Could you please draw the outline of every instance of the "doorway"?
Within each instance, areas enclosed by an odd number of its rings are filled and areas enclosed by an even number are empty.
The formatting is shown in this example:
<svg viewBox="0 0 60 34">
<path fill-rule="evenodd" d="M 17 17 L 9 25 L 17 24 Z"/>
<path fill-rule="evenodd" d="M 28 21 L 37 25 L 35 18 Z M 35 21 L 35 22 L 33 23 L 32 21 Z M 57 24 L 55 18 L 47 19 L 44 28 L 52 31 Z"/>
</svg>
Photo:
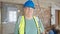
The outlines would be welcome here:
<svg viewBox="0 0 60 34">
<path fill-rule="evenodd" d="M 56 23 L 56 25 L 60 25 L 60 10 L 56 10 L 55 12 L 55 16 L 56 18 L 55 17 Z"/>
<path fill-rule="evenodd" d="M 60 25 L 60 10 L 58 10 L 58 25 Z"/>
</svg>

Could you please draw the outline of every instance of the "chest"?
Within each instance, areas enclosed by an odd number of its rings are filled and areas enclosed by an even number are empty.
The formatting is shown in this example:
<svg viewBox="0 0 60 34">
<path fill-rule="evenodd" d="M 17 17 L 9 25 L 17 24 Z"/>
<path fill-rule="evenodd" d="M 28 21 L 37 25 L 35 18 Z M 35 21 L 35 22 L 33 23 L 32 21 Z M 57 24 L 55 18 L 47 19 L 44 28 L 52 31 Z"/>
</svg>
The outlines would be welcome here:
<svg viewBox="0 0 60 34">
<path fill-rule="evenodd" d="M 32 30 L 33 31 L 37 30 L 36 24 L 34 20 L 33 19 L 31 20 L 26 20 L 26 29 L 28 30 Z"/>
</svg>

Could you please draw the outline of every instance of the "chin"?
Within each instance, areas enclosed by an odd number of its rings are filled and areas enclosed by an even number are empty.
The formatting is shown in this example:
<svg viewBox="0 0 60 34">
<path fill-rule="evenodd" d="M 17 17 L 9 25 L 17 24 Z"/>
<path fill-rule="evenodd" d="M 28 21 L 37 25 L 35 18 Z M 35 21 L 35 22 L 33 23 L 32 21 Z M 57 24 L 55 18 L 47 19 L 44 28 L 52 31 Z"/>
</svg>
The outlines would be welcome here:
<svg viewBox="0 0 60 34">
<path fill-rule="evenodd" d="M 28 15 L 31 16 L 33 15 Z"/>
<path fill-rule="evenodd" d="M 31 16 L 33 14 L 28 14 Z"/>
</svg>

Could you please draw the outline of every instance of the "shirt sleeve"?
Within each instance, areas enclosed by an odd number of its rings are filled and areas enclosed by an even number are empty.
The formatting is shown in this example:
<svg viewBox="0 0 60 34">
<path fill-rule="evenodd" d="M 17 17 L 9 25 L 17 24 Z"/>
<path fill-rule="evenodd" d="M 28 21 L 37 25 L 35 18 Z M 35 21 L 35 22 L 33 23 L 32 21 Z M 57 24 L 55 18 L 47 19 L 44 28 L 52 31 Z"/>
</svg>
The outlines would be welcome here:
<svg viewBox="0 0 60 34">
<path fill-rule="evenodd" d="M 14 34 L 18 34 L 19 32 L 18 33 L 19 28 L 19 24 L 21 19 L 20 15 L 17 19 L 17 21 L 15 25 Z"/>
<path fill-rule="evenodd" d="M 41 18 L 40 20 L 37 16 L 36 18 L 38 22 L 38 24 L 40 28 L 40 32 L 43 33 L 44 31 L 44 27 L 42 23 Z"/>
<path fill-rule="evenodd" d="M 40 26 L 40 30 L 42 34 L 44 31 L 44 27 L 41 20 L 39 20 Z"/>
</svg>

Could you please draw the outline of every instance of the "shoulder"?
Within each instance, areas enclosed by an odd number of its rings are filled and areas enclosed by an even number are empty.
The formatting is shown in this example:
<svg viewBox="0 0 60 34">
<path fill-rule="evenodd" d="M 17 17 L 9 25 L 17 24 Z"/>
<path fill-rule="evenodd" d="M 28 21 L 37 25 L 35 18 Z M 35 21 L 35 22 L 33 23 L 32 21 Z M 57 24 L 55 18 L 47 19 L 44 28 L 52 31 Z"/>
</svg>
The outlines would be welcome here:
<svg viewBox="0 0 60 34">
<path fill-rule="evenodd" d="M 17 19 L 17 23 L 19 23 L 22 17 L 23 16 L 18 16 Z"/>
<path fill-rule="evenodd" d="M 39 20 L 39 19 L 36 15 L 35 18 L 38 22 Z"/>
<path fill-rule="evenodd" d="M 18 16 L 18 20 L 19 19 L 23 16 Z"/>
<path fill-rule="evenodd" d="M 39 21 L 41 21 L 41 19 L 39 19 L 36 15 L 36 20 Z"/>
<path fill-rule="evenodd" d="M 22 16 L 18 16 L 17 19 L 18 21 L 21 20 Z"/>
</svg>

